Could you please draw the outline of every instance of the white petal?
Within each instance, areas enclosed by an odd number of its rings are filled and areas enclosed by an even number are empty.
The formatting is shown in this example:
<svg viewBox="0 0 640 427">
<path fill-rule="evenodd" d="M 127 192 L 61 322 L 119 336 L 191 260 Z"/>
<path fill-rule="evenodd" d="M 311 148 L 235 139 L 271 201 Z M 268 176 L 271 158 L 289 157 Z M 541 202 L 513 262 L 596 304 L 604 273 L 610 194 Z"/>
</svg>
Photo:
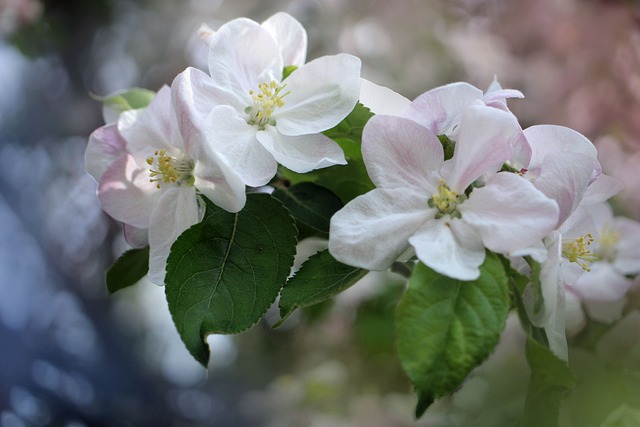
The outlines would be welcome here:
<svg viewBox="0 0 640 427">
<path fill-rule="evenodd" d="M 148 228 L 151 213 L 160 195 L 163 190 L 157 188 L 150 180 L 149 171 L 145 168 L 139 167 L 134 158 L 127 154 L 115 160 L 105 172 L 98 186 L 98 198 L 103 209 L 116 220 L 141 228 Z"/>
<path fill-rule="evenodd" d="M 480 274 L 479 267 L 485 259 L 485 250 L 475 232 L 457 219 L 450 220 L 442 218 L 428 221 L 409 239 L 410 244 L 415 248 L 418 259 L 434 270 L 446 276 L 465 281 L 477 279 Z"/>
<path fill-rule="evenodd" d="M 616 301 L 623 297 L 630 288 L 632 281 L 615 270 L 612 265 L 606 262 L 593 262 L 590 267 L 590 271 L 584 273 L 572 287 L 570 288 L 577 294 L 586 300 L 601 301 Z"/>
<path fill-rule="evenodd" d="M 258 89 L 258 84 L 274 80 L 279 82 L 282 76 L 283 64 L 279 49 L 274 39 L 268 31 L 255 22 L 245 18 L 239 18 L 224 25 L 210 38 L 209 57 L 209 70 L 215 86 L 231 94 L 245 97 L 248 106 L 251 101 L 250 91 Z"/>
<path fill-rule="evenodd" d="M 429 197 L 436 190 L 437 182 L 433 185 L 431 175 L 435 171 L 439 171 L 444 161 L 444 155 L 442 145 L 434 134 L 423 126 L 405 118 L 389 116 L 374 116 L 367 123 L 363 131 L 362 154 L 369 175 L 373 183 L 382 188 L 399 188 L 412 187 L 415 191 L 422 192 Z"/>
<path fill-rule="evenodd" d="M 624 274 L 636 274 L 640 273 L 640 223 L 623 217 L 618 217 L 614 219 L 614 228 L 620 239 L 616 246 L 616 252 L 614 264 L 615 268 L 620 272 Z"/>
<path fill-rule="evenodd" d="M 277 173 L 277 162 L 273 157 L 258 141 L 256 137 L 257 127 L 247 124 L 246 120 L 238 116 L 236 110 L 229 106 L 219 106 L 214 108 L 206 120 L 204 128 L 207 142 L 213 150 L 221 154 L 232 169 L 238 173 L 246 185 L 255 186 L 265 185 Z"/>
<path fill-rule="evenodd" d="M 283 61 L 283 66 L 288 66 L 293 65 L 299 67 L 305 63 L 307 50 L 307 34 L 305 29 L 297 20 L 287 13 L 279 12 L 272 16 L 262 23 L 262 27 L 266 29 L 272 36 L 275 40 L 279 48 Z"/>
<path fill-rule="evenodd" d="M 238 212 L 244 207 L 246 200 L 245 186 L 240 175 L 233 170 L 227 163 L 205 144 L 201 146 L 193 158 L 197 159 L 195 162 L 193 174 L 195 178 L 194 185 L 198 191 L 207 197 L 215 204 L 230 212 Z"/>
<path fill-rule="evenodd" d="M 494 172 L 501 168 L 504 162 L 511 159 L 514 145 L 521 137 L 522 132 L 516 118 L 511 114 L 497 109 L 484 106 L 472 106 L 465 109 L 462 114 L 453 158 L 447 162 L 446 171 L 443 171 L 443 177 L 448 185 L 459 193 L 463 192 L 472 182 L 485 173 Z"/>
<path fill-rule="evenodd" d="M 484 98 L 481 90 L 467 83 L 457 82 L 433 89 L 419 96 L 414 100 L 403 114 L 403 116 L 423 125 L 429 129 L 437 135 L 444 134 L 448 134 L 459 123 L 460 115 L 465 108 Z"/>
<path fill-rule="evenodd" d="M 371 270 L 385 270 L 409 247 L 408 239 L 424 222 L 433 217 L 433 213 L 426 207 L 426 199 L 402 190 L 375 189 L 354 199 L 332 217 L 329 236 L 329 251 L 339 262 Z"/>
<path fill-rule="evenodd" d="M 148 229 L 139 228 L 132 226 L 128 224 L 124 224 L 124 236 L 127 243 L 134 248 L 140 248 L 144 247 L 148 245 Z"/>
<path fill-rule="evenodd" d="M 612 324 L 617 321 L 622 317 L 625 307 L 627 303 L 627 299 L 623 297 L 618 300 L 612 301 L 596 301 L 588 300 L 582 301 L 590 319 L 607 324 Z M 628 338 L 628 336 L 624 338 Z"/>
<path fill-rule="evenodd" d="M 553 125 L 536 125 L 525 129 L 524 133 L 533 151 L 529 167 L 532 169 L 538 168 L 544 162 L 547 155 L 552 154 L 557 157 L 562 157 L 562 152 L 570 152 L 583 154 L 592 158 L 595 160 L 597 156 L 597 151 L 592 143 L 580 133 L 566 127 Z"/>
<path fill-rule="evenodd" d="M 172 245 L 179 236 L 187 229 L 201 220 L 201 215 L 194 189 L 186 186 L 168 188 L 160 199 L 152 214 L 149 229 L 149 243 L 150 247 L 148 280 L 160 286 L 164 285 L 166 262 Z"/>
<path fill-rule="evenodd" d="M 540 192 L 527 180 L 513 173 L 501 172 L 491 178 L 484 187 L 473 190 L 468 200 L 464 201 L 459 207 L 463 221 L 476 228 L 487 248 L 498 253 L 506 254 L 530 247 L 545 237 L 557 225 L 558 209 L 555 203 Z"/>
<path fill-rule="evenodd" d="M 365 79 L 361 79 L 362 83 L 359 100 L 363 105 L 371 110 L 375 115 L 388 115 L 399 116 L 408 108 L 411 101 L 403 96 L 390 89 L 373 83 Z"/>
<path fill-rule="evenodd" d="M 210 76 L 200 70 L 190 67 L 175 77 L 171 87 L 171 96 L 179 130 L 185 145 L 185 150 L 189 151 L 188 145 L 197 142 L 201 135 L 205 120 L 215 106 L 222 104 L 228 104 L 240 111 L 246 106 L 246 100 L 233 96 L 216 88 Z"/>
<path fill-rule="evenodd" d="M 117 158 L 126 154 L 126 143 L 118 131 L 116 124 L 108 124 L 97 129 L 91 134 L 89 140 L 85 153 L 85 167 L 88 173 L 98 182 L 110 164 Z"/>
<path fill-rule="evenodd" d="M 276 125 L 281 133 L 292 136 L 305 134 L 318 133 L 333 127 L 342 121 L 353 109 L 359 97 L 361 84 L 360 75 L 360 60 L 354 56 L 346 54 L 340 54 L 333 56 L 324 56 L 309 62 L 292 73 L 284 82 L 288 86 L 283 90 L 291 92 L 284 97 L 284 105 L 274 111 L 272 118 L 276 120 Z"/>
<path fill-rule="evenodd" d="M 170 153 L 177 154 L 185 150 L 182 139 L 178 133 L 177 124 L 171 101 L 171 91 L 168 86 L 164 86 L 145 109 L 139 112 L 137 118 L 134 123 L 127 127 L 119 127 L 120 132 L 127 142 L 127 149 L 139 164 L 144 164 L 146 159 L 159 149 L 165 149 Z"/>
<path fill-rule="evenodd" d="M 580 203 L 590 181 L 594 165 L 594 161 L 591 157 L 578 153 L 566 152 L 561 155 L 551 154 L 546 157 L 541 165 L 540 174 L 534 185 L 547 196 L 554 200 L 558 205 L 560 212 L 558 219 L 558 225 L 562 224 L 577 207 Z"/>
<path fill-rule="evenodd" d="M 624 185 L 619 180 L 608 175 L 601 174 L 596 180 L 589 185 L 583 196 L 582 201 L 584 203 L 599 203 L 607 201 L 610 198 L 614 196 L 624 189 Z"/>
<path fill-rule="evenodd" d="M 258 131 L 257 137 L 261 144 L 272 154 L 276 161 L 289 169 L 299 173 L 305 173 L 313 170 L 327 167 L 338 164 L 347 164 L 341 147 L 335 142 L 329 138 L 321 134 L 316 134 L 296 136 L 289 136 L 279 133 L 277 129 L 269 126 L 265 131 Z"/>
</svg>

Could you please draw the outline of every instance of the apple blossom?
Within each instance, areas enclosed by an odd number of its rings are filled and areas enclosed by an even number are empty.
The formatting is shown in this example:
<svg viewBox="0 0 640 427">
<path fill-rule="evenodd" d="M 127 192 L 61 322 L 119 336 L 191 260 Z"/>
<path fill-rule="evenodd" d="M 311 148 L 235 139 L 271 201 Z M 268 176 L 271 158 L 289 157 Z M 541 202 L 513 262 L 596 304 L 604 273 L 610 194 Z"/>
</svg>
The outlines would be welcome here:
<svg viewBox="0 0 640 427">
<path fill-rule="evenodd" d="M 226 159 L 232 168 L 238 172 L 246 185 L 259 186 L 266 184 L 275 175 L 278 163 L 297 172 L 304 172 L 346 162 L 342 150 L 337 143 L 320 133 L 338 124 L 355 107 L 360 91 L 360 60 L 354 56 L 343 54 L 322 57 L 305 64 L 306 37 L 300 37 L 304 32 L 296 21 L 286 14 L 277 14 L 261 25 L 248 19 L 237 19 L 224 25 L 207 39 L 209 46 L 209 75 L 193 68 L 185 70 L 177 87 L 177 96 L 185 107 L 185 117 L 202 130 L 209 145 Z M 293 66 L 294 71 L 289 75 L 284 75 L 284 67 Z"/>
<path fill-rule="evenodd" d="M 442 145 L 431 129 L 407 118 L 377 115 L 370 119 L 364 129 L 362 149 L 364 161 L 371 179 L 377 188 L 353 200 L 334 215 L 331 221 L 329 249 L 334 257 L 344 263 L 372 270 L 381 270 L 388 267 L 411 246 L 420 261 L 442 274 L 462 280 L 473 280 L 479 276 L 479 267 L 485 258 L 485 247 L 497 253 L 508 253 L 525 248 L 542 239 L 557 223 L 558 208 L 555 203 L 540 192 L 529 182 L 516 174 L 496 173 L 513 152 L 513 146 L 520 140 L 521 132 L 514 115 L 501 110 L 473 104 L 460 114 L 455 153 L 451 159 L 445 161 Z M 484 186 L 472 189 L 471 185 L 480 175 L 493 173 Z"/>
<path fill-rule="evenodd" d="M 87 151 L 87 169 L 99 180 L 98 197 L 104 210 L 115 219 L 127 224 L 128 239 L 138 242 L 146 237 L 144 230 L 148 230 L 148 241 L 150 248 L 148 279 L 157 284 L 163 284 L 164 280 L 166 259 L 173 241 L 185 230 L 201 220 L 204 212 L 198 195 L 202 194 L 224 209 L 235 212 L 243 207 L 245 200 L 244 186 L 238 176 L 212 151 L 199 138 L 199 134 L 182 119 L 180 102 L 172 104 L 171 91 L 166 85 L 158 93 L 146 109 L 123 112 L 116 127 L 109 125 L 93 136 Z M 101 153 L 114 152 L 107 166 Z"/>
</svg>

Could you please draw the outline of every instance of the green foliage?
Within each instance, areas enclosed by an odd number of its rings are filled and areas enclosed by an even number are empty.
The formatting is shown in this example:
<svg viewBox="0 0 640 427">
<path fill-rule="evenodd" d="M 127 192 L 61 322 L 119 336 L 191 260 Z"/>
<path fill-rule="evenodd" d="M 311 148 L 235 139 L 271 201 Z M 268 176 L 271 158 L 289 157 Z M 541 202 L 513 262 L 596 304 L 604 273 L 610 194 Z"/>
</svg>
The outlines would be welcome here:
<svg viewBox="0 0 640 427">
<path fill-rule="evenodd" d="M 295 219 L 301 223 L 306 225 L 317 231 L 328 234 L 330 220 L 333 214 L 343 207 L 343 205 L 340 199 L 332 192 L 325 188 L 310 182 L 303 182 L 290 187 L 280 187 L 272 194 L 275 198 L 279 199 L 290 212 Z"/>
<path fill-rule="evenodd" d="M 134 109 L 138 109 L 146 107 L 155 96 L 155 92 L 141 88 L 133 88 L 118 92 L 117 92 L 106 97 L 93 96 L 96 100 L 101 101 L 105 107 L 110 108 L 118 112 L 122 112 Z"/>
<path fill-rule="evenodd" d="M 443 134 L 437 136 L 443 148 L 444 154 L 444 159 L 447 160 L 451 159 L 453 157 L 455 146 L 454 142 L 445 135 Z"/>
<path fill-rule="evenodd" d="M 230 213 L 208 202 L 205 219 L 184 232 L 173 245 L 167 261 L 166 295 L 170 312 L 180 336 L 193 357 L 206 366 L 209 356 L 209 349 L 205 338 L 212 333 L 230 334 L 242 332 L 255 324 L 272 304 L 284 284 L 292 266 L 296 242 L 296 229 L 292 218 L 280 202 L 267 194 L 249 194 L 244 209 L 237 213 Z"/>
<path fill-rule="evenodd" d="M 400 362 L 415 388 L 419 400 L 415 415 L 420 417 L 435 399 L 452 393 L 459 387 L 471 370 L 485 359 L 493 350 L 505 325 L 509 309 L 509 300 L 507 278 L 501 262 L 494 254 L 488 253 L 481 269 L 480 277 L 473 281 L 461 281 L 444 276 L 419 263 L 414 269 L 407 291 L 398 306 L 396 314 L 397 345 Z"/>
<path fill-rule="evenodd" d="M 531 369 L 531 375 L 530 382 L 528 387 L 524 413 L 518 427 L 559 427 L 559 408 L 565 394 L 575 386 L 575 378 L 567 364 L 558 358 L 546 347 L 529 337 L 527 343 L 526 350 L 527 360 Z"/>
<path fill-rule="evenodd" d="M 281 325 L 296 309 L 313 305 L 326 300 L 350 287 L 363 277 L 369 271 L 343 264 L 335 260 L 328 251 L 324 250 L 315 254 L 306 261 L 295 275 L 290 279 L 282 290 L 279 304 L 281 319 L 277 326 Z"/>
<path fill-rule="evenodd" d="M 283 75 L 282 80 L 286 79 L 289 75 L 295 71 L 298 67 L 294 65 L 288 65 L 290 66 L 285 66 L 283 69 Z"/>
<path fill-rule="evenodd" d="M 112 294 L 117 291 L 135 284 L 147 274 L 149 262 L 149 246 L 139 249 L 132 249 L 122 254 L 114 264 L 108 271 L 106 275 L 106 283 L 108 292 Z"/>
<path fill-rule="evenodd" d="M 366 123 L 374 114 L 359 102 L 353 110 L 343 121 L 333 128 L 322 133 L 337 142 L 343 148 L 348 165 L 338 165 L 302 174 L 281 168 L 281 175 L 293 184 L 304 182 L 313 182 L 330 190 L 338 196 L 345 203 L 360 195 L 369 191 L 375 187 L 368 176 L 362 157 L 360 146 L 362 138 L 362 132 Z"/>
</svg>

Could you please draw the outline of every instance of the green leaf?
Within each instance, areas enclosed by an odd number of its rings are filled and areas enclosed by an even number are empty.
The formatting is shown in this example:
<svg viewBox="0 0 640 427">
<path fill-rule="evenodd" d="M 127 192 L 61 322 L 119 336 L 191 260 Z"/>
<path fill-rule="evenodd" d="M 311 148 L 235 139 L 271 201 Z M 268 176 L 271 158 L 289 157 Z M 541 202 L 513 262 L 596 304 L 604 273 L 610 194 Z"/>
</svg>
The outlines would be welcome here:
<svg viewBox="0 0 640 427">
<path fill-rule="evenodd" d="M 295 275 L 290 279 L 282 290 L 279 303 L 281 319 L 277 326 L 281 325 L 296 309 L 319 303 L 347 289 L 369 272 L 363 269 L 349 266 L 336 261 L 326 249 L 310 257 L 301 267 Z"/>
<path fill-rule="evenodd" d="M 145 108 L 155 96 L 155 92 L 142 88 L 132 88 L 126 90 L 117 92 L 107 96 L 103 97 L 93 95 L 93 98 L 102 102 L 105 107 L 114 109 L 119 112 L 135 109 Z"/>
<path fill-rule="evenodd" d="M 283 75 L 282 80 L 284 80 L 292 73 L 296 70 L 297 70 L 298 67 L 294 65 L 288 65 L 290 66 L 285 66 L 283 69 Z"/>
<path fill-rule="evenodd" d="M 348 163 L 347 165 L 338 165 L 309 172 L 304 174 L 297 173 L 281 167 L 281 175 L 293 184 L 304 182 L 313 182 L 328 189 L 337 195 L 345 204 L 354 198 L 375 188 L 368 175 L 362 158 L 361 149 L 362 131 L 366 123 L 373 115 L 369 109 L 358 103 L 347 117 L 335 127 L 322 133 L 337 142 L 343 150 Z"/>
<path fill-rule="evenodd" d="M 557 357 L 547 348 L 529 337 L 527 341 L 526 350 L 527 360 L 531 369 L 531 377 L 527 392 L 523 416 L 518 427 L 559 427 L 559 408 L 565 394 L 575 386 L 575 378 L 568 365 Z"/>
<path fill-rule="evenodd" d="M 362 132 L 364 127 L 367 122 L 374 114 L 366 107 L 362 104 L 358 102 L 350 114 L 345 117 L 339 124 L 332 128 L 322 133 L 340 144 L 345 151 L 346 158 L 361 158 L 359 147 L 362 139 Z M 350 142 L 355 144 L 348 144 Z"/>
<path fill-rule="evenodd" d="M 435 399 L 452 393 L 459 387 L 471 370 L 479 364 L 492 352 L 504 327 L 509 309 L 509 300 L 507 278 L 500 260 L 493 254 L 488 252 L 479 278 L 473 281 L 462 281 L 443 276 L 421 263 L 416 266 L 409 282 L 409 287 L 397 308 L 396 317 L 397 346 L 401 364 L 415 388 L 419 400 L 415 415 L 420 416 Z"/>
<path fill-rule="evenodd" d="M 281 187 L 274 191 L 272 196 L 280 200 L 287 207 L 294 218 L 304 224 L 309 226 L 318 231 L 328 233 L 329 229 L 330 220 L 333 214 L 343 207 L 343 205 L 340 199 L 332 192 L 325 188 L 310 182 L 305 182 L 289 187 Z"/>
<path fill-rule="evenodd" d="M 289 275 L 296 249 L 296 230 L 293 219 L 279 201 L 266 194 L 249 194 L 244 209 L 237 213 L 230 213 L 208 202 L 205 219 L 184 232 L 173 245 L 167 261 L 166 295 L 170 312 L 177 329 L 187 348 L 197 361 L 206 366 L 209 358 L 209 350 L 205 338 L 212 333 L 228 334 L 241 332 L 253 326 L 264 314 L 274 301 Z"/>
<path fill-rule="evenodd" d="M 149 266 L 149 246 L 139 249 L 131 249 L 120 256 L 106 274 L 106 283 L 108 292 L 112 294 L 117 291 L 135 284 L 147 274 Z"/>
</svg>

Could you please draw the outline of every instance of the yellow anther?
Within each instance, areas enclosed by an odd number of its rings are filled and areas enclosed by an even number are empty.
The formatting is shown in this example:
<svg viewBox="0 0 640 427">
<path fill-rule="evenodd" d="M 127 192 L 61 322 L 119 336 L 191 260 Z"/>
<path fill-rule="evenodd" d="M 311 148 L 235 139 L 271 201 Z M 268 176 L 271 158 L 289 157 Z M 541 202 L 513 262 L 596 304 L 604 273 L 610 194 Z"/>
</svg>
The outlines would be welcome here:
<svg viewBox="0 0 640 427">
<path fill-rule="evenodd" d="M 166 149 L 162 149 L 154 151 L 154 156 L 147 158 L 146 161 L 151 167 L 149 170 L 150 176 L 150 182 L 156 182 L 156 187 L 159 189 L 162 183 L 168 184 L 177 182 L 179 176 L 175 169 L 174 164 L 175 159 L 166 154 Z"/>
<path fill-rule="evenodd" d="M 464 195 L 460 195 L 455 191 L 451 190 L 442 179 L 441 179 L 436 192 L 428 202 L 429 207 L 433 208 L 438 210 L 437 218 L 448 214 L 455 217 L 459 217 L 461 215 L 457 210 L 457 205 L 464 200 Z"/>
<path fill-rule="evenodd" d="M 258 84 L 258 94 L 251 89 L 249 93 L 254 101 L 253 106 L 248 107 L 246 111 L 249 115 L 249 123 L 263 127 L 269 123 L 272 115 L 276 107 L 281 107 L 285 104 L 283 98 L 291 92 L 281 93 L 287 84 L 280 85 L 274 80 L 269 81 Z"/>
<path fill-rule="evenodd" d="M 569 261 L 578 264 L 584 271 L 590 271 L 590 263 L 595 261 L 598 259 L 598 255 L 591 251 L 588 247 L 594 242 L 593 234 L 589 233 L 574 239 L 564 239 L 562 245 L 562 256 Z"/>
</svg>

